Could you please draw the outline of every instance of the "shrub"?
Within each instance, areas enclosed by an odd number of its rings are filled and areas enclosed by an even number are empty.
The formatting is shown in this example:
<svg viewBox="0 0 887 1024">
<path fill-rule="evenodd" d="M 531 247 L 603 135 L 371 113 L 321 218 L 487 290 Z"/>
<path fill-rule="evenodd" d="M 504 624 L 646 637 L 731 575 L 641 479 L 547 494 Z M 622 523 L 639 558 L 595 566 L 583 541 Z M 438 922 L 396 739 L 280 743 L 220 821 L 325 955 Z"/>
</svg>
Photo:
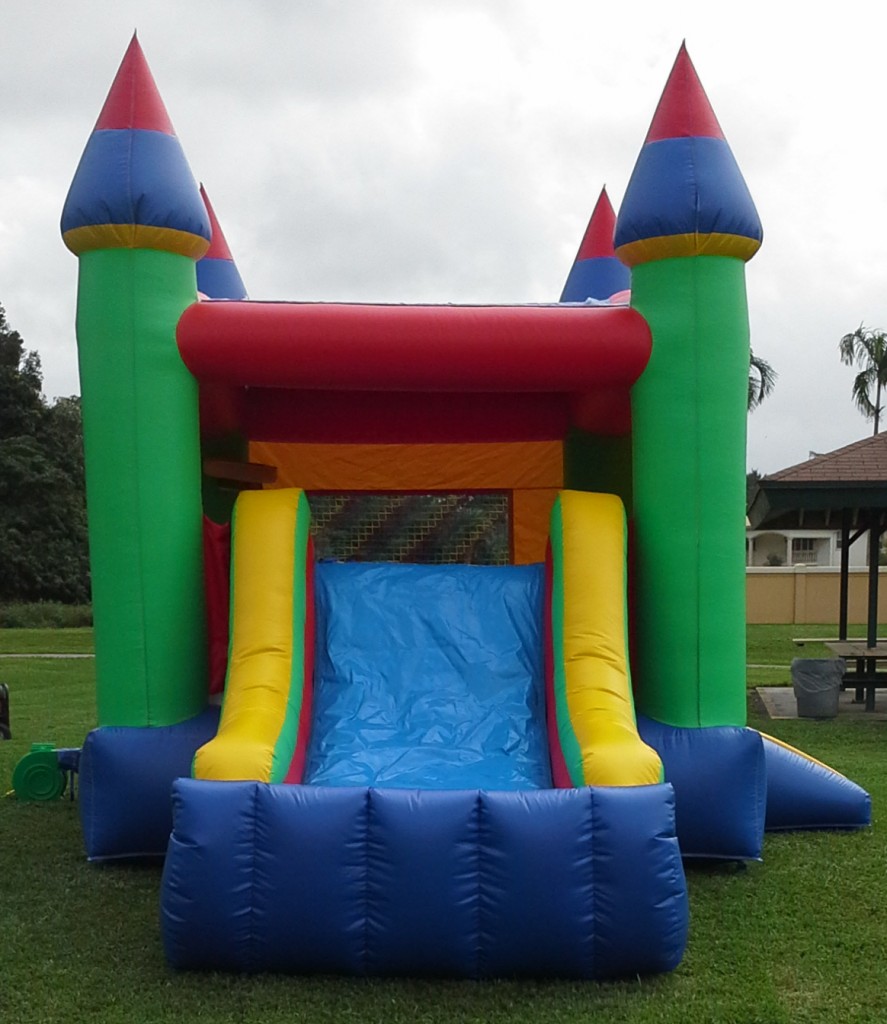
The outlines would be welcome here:
<svg viewBox="0 0 887 1024">
<path fill-rule="evenodd" d="M 92 627 L 92 605 L 84 604 L 69 605 L 56 602 L 46 602 L 30 603 L 17 602 L 0 605 L 0 628 L 24 628 L 43 629 Z"/>
</svg>

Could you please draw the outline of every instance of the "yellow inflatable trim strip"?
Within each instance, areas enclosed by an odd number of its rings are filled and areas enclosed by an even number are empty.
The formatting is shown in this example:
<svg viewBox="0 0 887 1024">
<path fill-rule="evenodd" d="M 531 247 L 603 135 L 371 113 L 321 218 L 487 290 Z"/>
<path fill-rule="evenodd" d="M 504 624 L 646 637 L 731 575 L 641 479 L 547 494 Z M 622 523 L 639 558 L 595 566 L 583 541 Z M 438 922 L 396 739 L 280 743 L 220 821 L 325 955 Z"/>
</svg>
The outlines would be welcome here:
<svg viewBox="0 0 887 1024">
<path fill-rule="evenodd" d="M 304 560 L 297 548 L 307 542 L 308 508 L 303 492 L 296 489 L 269 491 L 244 491 L 236 501 L 232 530 L 231 636 L 228 671 L 218 735 L 195 754 L 193 773 L 198 779 L 282 781 L 288 767 L 275 757 L 275 749 L 287 722 L 293 719 L 291 688 L 296 685 L 301 704 L 301 674 L 303 669 L 304 603 L 295 598 L 296 587 L 304 587 L 304 580 L 293 579 Z"/>
<path fill-rule="evenodd" d="M 561 601 L 553 600 L 552 632 L 558 729 L 567 766 L 574 784 L 620 786 L 652 784 L 662 781 L 662 765 L 658 754 L 641 740 L 636 727 L 628 654 L 627 621 L 626 530 L 623 504 L 617 496 L 562 490 L 552 520 L 553 598 L 561 590 Z"/>
</svg>

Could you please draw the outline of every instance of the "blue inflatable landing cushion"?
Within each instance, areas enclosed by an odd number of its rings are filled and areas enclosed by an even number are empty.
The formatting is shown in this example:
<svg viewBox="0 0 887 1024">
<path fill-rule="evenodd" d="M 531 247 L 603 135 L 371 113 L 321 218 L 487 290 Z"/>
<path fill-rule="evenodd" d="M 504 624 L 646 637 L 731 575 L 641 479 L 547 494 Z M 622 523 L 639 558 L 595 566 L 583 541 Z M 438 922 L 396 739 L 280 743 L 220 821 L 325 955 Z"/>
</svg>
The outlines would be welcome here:
<svg viewBox="0 0 887 1024">
<path fill-rule="evenodd" d="M 173 967 L 239 971 L 504 977 L 518 975 L 607 978 L 672 970 L 681 960 L 688 932 L 686 885 L 674 829 L 671 786 L 490 792 L 294 786 L 181 779 L 174 786 L 174 826 L 162 882 L 161 921 L 166 956 Z"/>
</svg>

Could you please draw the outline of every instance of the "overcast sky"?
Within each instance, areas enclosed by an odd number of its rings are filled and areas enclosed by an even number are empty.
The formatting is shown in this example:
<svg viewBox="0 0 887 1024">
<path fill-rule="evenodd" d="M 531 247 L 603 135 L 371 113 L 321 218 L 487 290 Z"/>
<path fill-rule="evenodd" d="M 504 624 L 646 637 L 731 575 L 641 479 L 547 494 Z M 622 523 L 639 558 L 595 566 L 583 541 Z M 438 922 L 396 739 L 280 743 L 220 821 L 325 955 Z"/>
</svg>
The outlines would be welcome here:
<svg viewBox="0 0 887 1024">
<path fill-rule="evenodd" d="M 48 397 L 78 392 L 74 331 L 76 259 L 63 248 L 57 223 L 71 178 L 134 28 L 196 178 L 204 181 L 252 299 L 422 302 L 543 302 L 557 299 L 600 188 L 605 183 L 617 209 L 678 47 L 683 38 L 757 205 L 766 239 L 747 272 L 753 348 L 780 373 L 775 393 L 750 417 L 748 465 L 768 473 L 866 436 L 872 430 L 849 400 L 853 371 L 838 362 L 837 341 L 859 325 L 887 328 L 887 120 L 883 27 L 872 3 L 846 0 L 838 8 L 747 0 L 742 3 L 561 0 L 95 0 L 2 0 L 0 81 L 0 298 L 11 324 L 41 354 Z"/>
</svg>

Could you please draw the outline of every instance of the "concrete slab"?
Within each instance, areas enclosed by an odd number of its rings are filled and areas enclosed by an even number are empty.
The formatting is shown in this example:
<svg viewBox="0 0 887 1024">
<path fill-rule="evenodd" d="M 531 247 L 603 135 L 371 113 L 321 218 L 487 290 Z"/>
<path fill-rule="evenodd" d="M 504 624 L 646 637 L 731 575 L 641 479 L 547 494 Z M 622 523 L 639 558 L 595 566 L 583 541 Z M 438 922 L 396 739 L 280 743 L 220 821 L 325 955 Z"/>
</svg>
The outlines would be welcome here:
<svg viewBox="0 0 887 1024">
<path fill-rule="evenodd" d="M 783 687 L 757 687 L 756 691 L 770 719 L 798 719 L 797 702 L 791 686 Z M 875 711 L 866 712 L 864 701 L 856 703 L 854 690 L 840 692 L 839 699 L 839 717 L 870 721 L 887 721 L 887 691 L 881 690 L 876 691 Z"/>
</svg>

